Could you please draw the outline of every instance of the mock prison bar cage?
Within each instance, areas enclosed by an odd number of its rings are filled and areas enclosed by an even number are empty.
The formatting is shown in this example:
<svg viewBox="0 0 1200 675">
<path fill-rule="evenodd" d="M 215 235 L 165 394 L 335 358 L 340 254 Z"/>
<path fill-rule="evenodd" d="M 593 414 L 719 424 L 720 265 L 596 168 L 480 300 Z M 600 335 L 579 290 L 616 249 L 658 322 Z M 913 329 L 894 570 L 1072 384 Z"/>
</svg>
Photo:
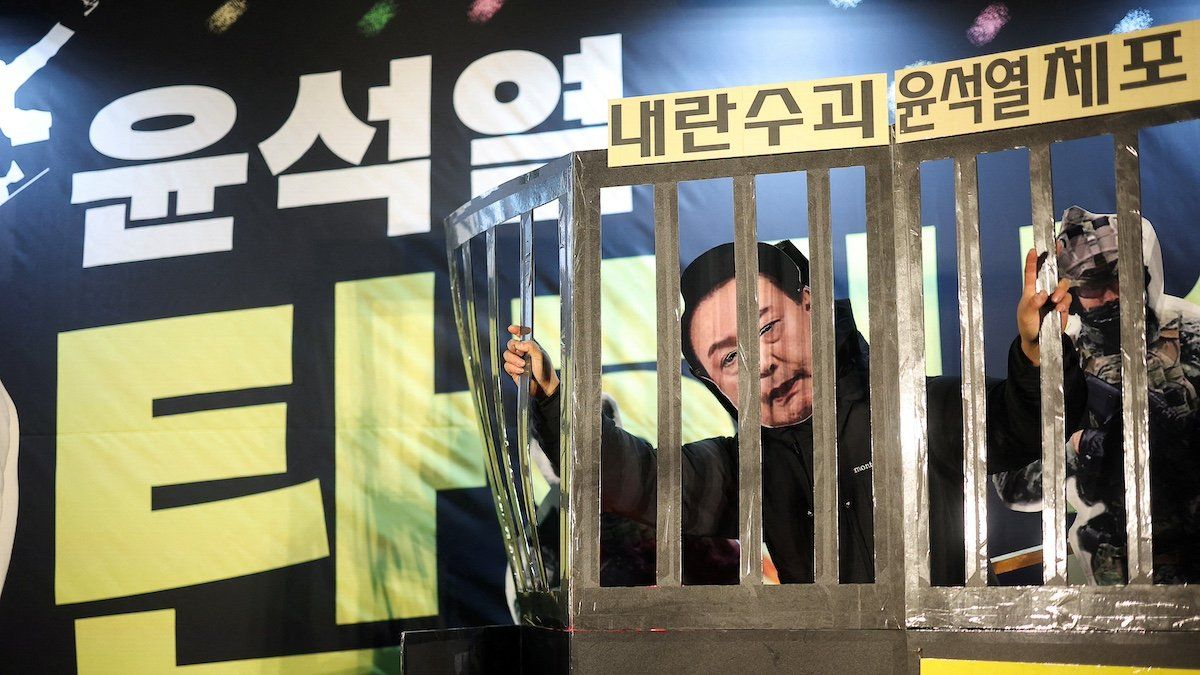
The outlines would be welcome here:
<svg viewBox="0 0 1200 675">
<path fill-rule="evenodd" d="M 1138 135 L 1143 128 L 1198 118 L 1200 104 L 1190 103 L 1042 125 L 873 147 L 613 168 L 604 151 L 574 152 L 470 201 L 445 219 L 452 299 L 467 375 L 484 439 L 488 478 L 515 585 L 519 622 L 540 638 L 510 636 L 499 641 L 527 656 L 540 643 L 541 664 L 580 672 L 677 668 L 703 662 L 707 667 L 776 668 L 794 662 L 813 672 L 900 672 L 920 670 L 921 660 L 937 657 L 1124 665 L 1200 666 L 1200 587 L 1152 584 L 1145 299 L 1135 292 L 1121 299 L 1121 326 L 1128 583 L 1120 586 L 1067 585 L 1063 356 L 1053 312 L 1042 324 L 1043 583 L 1039 586 L 988 586 L 986 422 L 977 156 L 999 150 L 1028 148 L 1034 239 L 1038 252 L 1053 251 L 1056 225 L 1052 207 L 1050 148 L 1054 142 L 1111 135 L 1116 179 L 1121 287 L 1140 288 L 1143 274 Z M 681 181 L 732 178 L 739 367 L 738 464 L 739 583 L 725 586 L 684 585 L 681 570 L 681 380 L 678 193 Z M 601 463 L 601 188 L 649 184 L 653 190 L 658 391 L 656 584 L 642 587 L 602 587 L 600 569 Z M 805 172 L 811 269 L 814 395 L 813 460 L 815 549 L 813 583 L 766 585 L 763 578 L 757 303 L 756 175 Z M 922 268 L 920 163 L 953 160 L 962 366 L 965 586 L 941 587 L 931 584 Z M 863 167 L 869 285 L 870 398 L 875 563 L 873 583 L 840 583 L 838 571 L 838 484 L 830 170 Z M 533 310 L 533 210 L 557 203 L 561 325 L 561 548 L 555 584 L 542 559 L 531 477 L 528 374 L 522 377 L 515 399 L 515 439 L 508 435 L 499 354 L 507 337 L 500 323 L 496 245 L 498 230 L 516 227 L 520 250 L 520 280 L 515 322 L 538 330 Z M 1054 254 L 1039 272 L 1039 289 L 1049 290 L 1058 282 Z M 418 649 L 420 639 L 405 637 L 406 650 Z M 481 238 L 486 261 L 471 252 Z M 477 278 L 486 269 L 486 293 Z M 477 311 L 486 303 L 486 326 Z"/>
</svg>

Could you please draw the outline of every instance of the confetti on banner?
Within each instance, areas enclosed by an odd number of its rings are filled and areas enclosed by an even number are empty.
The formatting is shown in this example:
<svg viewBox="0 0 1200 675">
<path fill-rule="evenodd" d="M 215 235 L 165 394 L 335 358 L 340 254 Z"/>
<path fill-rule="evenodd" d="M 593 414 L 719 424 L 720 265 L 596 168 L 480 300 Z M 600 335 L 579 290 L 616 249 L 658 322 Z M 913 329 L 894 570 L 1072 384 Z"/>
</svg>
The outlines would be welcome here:
<svg viewBox="0 0 1200 675">
<path fill-rule="evenodd" d="M 243 0 L 229 0 L 216 9 L 207 21 L 207 27 L 211 32 L 219 34 L 224 32 L 230 28 L 245 12 L 247 8 L 247 3 Z"/>
<path fill-rule="evenodd" d="M 1131 10 L 1113 27 L 1112 32 L 1114 34 L 1126 33 L 1149 28 L 1154 24 L 1153 18 L 1148 10 L 1139 7 Z"/>
<path fill-rule="evenodd" d="M 1194 102 L 1197 98 L 1196 80 L 1200 79 L 1200 19 L 1121 34 L 1109 34 L 896 71 L 895 118 L 897 143 L 966 134 Z"/>
<path fill-rule="evenodd" d="M 394 0 L 380 0 L 358 21 L 358 29 L 364 36 L 373 37 L 378 35 L 389 22 L 394 18 L 396 7 Z"/>
<path fill-rule="evenodd" d="M 469 20 L 474 23 L 480 24 L 485 23 L 494 17 L 494 16 L 503 6 L 505 0 L 474 0 L 467 14 Z"/>
<path fill-rule="evenodd" d="M 967 31 L 967 38 L 975 46 L 983 46 L 993 41 L 1001 29 L 1009 20 L 1009 11 L 1006 5 L 1002 3 L 995 3 L 988 6 L 979 14 L 974 23 Z"/>
</svg>

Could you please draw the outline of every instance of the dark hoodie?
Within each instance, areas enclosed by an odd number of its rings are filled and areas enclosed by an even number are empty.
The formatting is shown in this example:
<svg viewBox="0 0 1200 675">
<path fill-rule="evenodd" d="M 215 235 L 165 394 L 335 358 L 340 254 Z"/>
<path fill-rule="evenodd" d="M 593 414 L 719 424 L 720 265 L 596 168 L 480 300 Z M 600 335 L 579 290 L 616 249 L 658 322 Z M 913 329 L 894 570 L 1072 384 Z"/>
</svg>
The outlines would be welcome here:
<svg viewBox="0 0 1200 675">
<path fill-rule="evenodd" d="M 844 583 L 868 583 L 874 581 L 872 475 L 867 345 L 856 328 L 848 300 L 835 302 L 835 334 L 838 369 L 836 392 L 838 443 L 840 580 Z M 788 427 L 762 428 L 762 506 L 764 538 L 782 583 L 813 581 L 813 445 L 811 419 Z M 935 585 L 959 585 L 964 577 L 961 379 L 939 376 L 927 380 L 930 474 L 931 579 Z M 683 445 L 682 526 L 686 534 L 737 538 L 738 454 L 736 437 L 717 437 Z M 1038 372 L 1014 340 L 1009 356 L 1009 379 L 988 382 L 988 473 L 1021 467 L 1040 456 L 1040 382 Z M 602 509 L 652 525 L 656 522 L 657 488 L 656 451 L 650 443 L 623 430 L 606 417 L 602 419 Z M 557 393 L 531 406 L 534 433 L 556 469 L 560 456 L 559 397 Z M 1082 376 L 1070 341 L 1064 339 L 1068 431 L 1074 428 L 1086 402 Z M 780 251 L 760 244 L 760 270 L 779 263 Z M 724 263 L 718 263 L 709 279 L 713 287 L 722 281 Z M 736 415 L 726 398 L 701 378 L 731 414 Z M 806 282 L 807 260 L 795 276 Z M 703 299 L 684 288 L 684 298 Z M 793 262 L 800 252 L 784 251 Z M 778 275 L 766 274 L 778 283 Z"/>
</svg>

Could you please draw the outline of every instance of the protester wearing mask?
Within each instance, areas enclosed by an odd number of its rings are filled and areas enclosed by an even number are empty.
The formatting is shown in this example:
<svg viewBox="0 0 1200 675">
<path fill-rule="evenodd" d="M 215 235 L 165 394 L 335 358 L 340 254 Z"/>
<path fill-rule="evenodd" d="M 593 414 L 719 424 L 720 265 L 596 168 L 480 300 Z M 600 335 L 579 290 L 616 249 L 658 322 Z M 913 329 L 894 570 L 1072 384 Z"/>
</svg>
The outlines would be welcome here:
<svg viewBox="0 0 1200 675">
<path fill-rule="evenodd" d="M 1124 491 L 1120 324 L 1120 286 L 1117 273 L 1117 217 L 1112 214 L 1094 214 L 1076 205 L 1065 211 L 1056 243 L 1059 274 L 1073 285 L 1072 318 L 1067 329 L 1074 336 L 1089 390 L 1088 407 L 1084 428 L 1072 434 L 1067 447 L 1067 499 L 1078 513 L 1067 538 L 1081 562 L 1086 581 L 1091 584 L 1118 584 L 1126 582 L 1126 535 Z M 1200 461 L 1196 452 L 1197 411 L 1200 405 L 1200 307 L 1164 294 L 1161 252 L 1153 226 L 1143 218 L 1144 285 L 1135 290 L 1145 293 L 1153 547 L 1155 583 L 1200 583 Z M 992 477 L 1000 496 L 1013 509 L 1025 511 L 1041 510 L 1042 493 L 1040 460 L 1021 470 Z"/>
</svg>

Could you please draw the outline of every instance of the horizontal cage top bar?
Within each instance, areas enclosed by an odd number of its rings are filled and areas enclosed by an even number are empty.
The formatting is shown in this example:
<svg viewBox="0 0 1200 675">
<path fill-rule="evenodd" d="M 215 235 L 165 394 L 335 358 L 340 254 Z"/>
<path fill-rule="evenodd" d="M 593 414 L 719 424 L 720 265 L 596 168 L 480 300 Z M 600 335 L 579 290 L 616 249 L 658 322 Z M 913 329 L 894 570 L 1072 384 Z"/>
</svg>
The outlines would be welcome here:
<svg viewBox="0 0 1200 675">
<path fill-rule="evenodd" d="M 551 161 L 532 171 L 505 182 L 468 202 L 445 218 L 448 249 L 454 250 L 474 237 L 490 230 L 500 224 L 558 199 L 569 191 L 572 165 L 576 155 L 572 153 Z"/>
</svg>

